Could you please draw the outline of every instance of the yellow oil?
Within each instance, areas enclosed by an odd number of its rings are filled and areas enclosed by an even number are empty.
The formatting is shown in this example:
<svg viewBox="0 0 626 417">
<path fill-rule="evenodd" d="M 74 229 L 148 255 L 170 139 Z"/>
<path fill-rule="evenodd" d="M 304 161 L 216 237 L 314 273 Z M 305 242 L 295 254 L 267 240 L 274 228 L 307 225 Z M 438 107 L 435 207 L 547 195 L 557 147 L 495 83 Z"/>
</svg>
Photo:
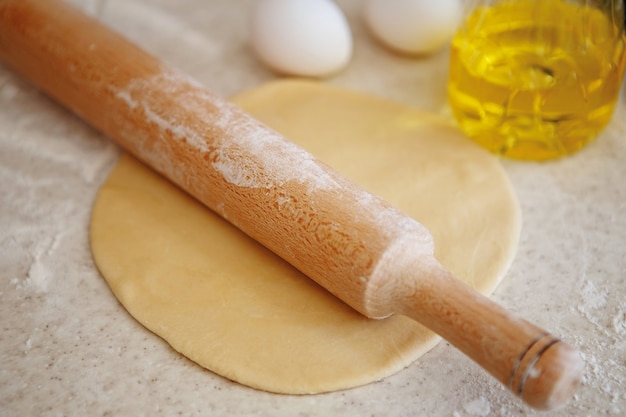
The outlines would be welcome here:
<svg viewBox="0 0 626 417">
<path fill-rule="evenodd" d="M 501 3 L 494 6 L 478 8 L 468 18 L 453 40 L 452 47 L 449 86 L 449 103 L 461 127 L 470 137 L 489 150 L 515 159 L 536 160 L 552 159 L 575 152 L 594 139 L 610 120 L 617 100 L 624 71 L 625 53 L 623 25 L 623 16 L 611 16 L 595 8 L 580 6 L 560 0 L 522 0 Z"/>
</svg>

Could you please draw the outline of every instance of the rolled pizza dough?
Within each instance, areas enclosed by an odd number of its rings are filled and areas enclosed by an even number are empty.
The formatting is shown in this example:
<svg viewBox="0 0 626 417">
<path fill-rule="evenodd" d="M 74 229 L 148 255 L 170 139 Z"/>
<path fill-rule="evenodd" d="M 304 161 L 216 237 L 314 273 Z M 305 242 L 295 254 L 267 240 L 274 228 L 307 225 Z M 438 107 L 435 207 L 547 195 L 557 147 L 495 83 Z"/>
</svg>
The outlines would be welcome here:
<svg viewBox="0 0 626 417">
<path fill-rule="evenodd" d="M 188 358 L 227 378 L 258 389 L 289 394 L 317 393 L 348 388 L 375 381 L 401 370 L 436 344 L 438 337 L 410 319 L 398 315 L 384 320 L 371 320 L 361 316 L 305 276 L 130 156 L 124 155 L 98 193 L 91 222 L 91 242 L 94 260 L 113 292 L 130 314 Z M 378 194 L 428 227 L 435 237 L 437 259 L 453 273 L 484 294 L 493 291 L 514 256 L 520 228 L 520 211 L 508 180 L 496 157 L 484 152 L 447 123 L 409 107 L 366 95 L 312 82 L 276 81 L 235 97 L 234 102 L 373 193 Z"/>
</svg>

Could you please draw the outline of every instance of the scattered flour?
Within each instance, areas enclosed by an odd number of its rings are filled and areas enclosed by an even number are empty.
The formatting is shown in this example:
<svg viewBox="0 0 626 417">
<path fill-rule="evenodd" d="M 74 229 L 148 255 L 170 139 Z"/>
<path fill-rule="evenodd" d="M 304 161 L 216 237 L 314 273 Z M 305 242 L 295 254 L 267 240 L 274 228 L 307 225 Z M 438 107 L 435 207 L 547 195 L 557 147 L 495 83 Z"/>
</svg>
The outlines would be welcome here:
<svg viewBox="0 0 626 417">
<path fill-rule="evenodd" d="M 600 290 L 597 284 L 589 280 L 584 280 L 580 290 L 580 301 L 575 310 L 592 325 L 592 331 L 596 336 L 580 342 L 581 353 L 586 365 L 583 384 L 593 386 L 604 398 L 605 414 L 620 416 L 626 415 L 626 392 L 624 388 L 626 384 L 626 302 L 621 294 L 610 293 L 606 290 Z"/>
<path fill-rule="evenodd" d="M 608 291 L 604 290 L 605 291 L 599 291 L 592 281 L 587 280 L 584 285 L 581 292 L 583 303 L 578 306 L 579 310 L 591 308 L 592 309 L 598 309 L 606 306 L 607 302 Z"/>
<path fill-rule="evenodd" d="M 464 410 L 472 416 L 487 417 L 491 411 L 491 406 L 488 400 L 484 397 L 480 397 L 464 405 Z"/>
<path fill-rule="evenodd" d="M 626 299 L 620 307 L 614 317 L 612 322 L 615 332 L 620 335 L 626 338 Z"/>
<path fill-rule="evenodd" d="M 28 291 L 39 294 L 44 294 L 48 292 L 50 282 L 52 278 L 46 262 L 46 259 L 54 256 L 54 252 L 58 245 L 60 235 L 53 238 L 48 237 L 41 240 L 37 241 L 29 252 L 32 259 L 31 263 L 25 278 L 22 279 L 15 277 L 11 279 L 11 283 L 18 289 Z"/>
<path fill-rule="evenodd" d="M 24 344 L 24 349 L 23 353 L 26 354 L 32 349 L 32 337 L 28 337 Z"/>
</svg>

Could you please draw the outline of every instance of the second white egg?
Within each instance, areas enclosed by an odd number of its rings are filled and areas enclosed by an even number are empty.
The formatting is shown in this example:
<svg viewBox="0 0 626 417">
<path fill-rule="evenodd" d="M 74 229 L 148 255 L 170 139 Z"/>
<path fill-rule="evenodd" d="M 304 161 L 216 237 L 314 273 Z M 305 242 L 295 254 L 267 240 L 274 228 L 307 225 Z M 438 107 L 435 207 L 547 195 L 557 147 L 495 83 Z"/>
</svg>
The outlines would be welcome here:
<svg viewBox="0 0 626 417">
<path fill-rule="evenodd" d="M 454 34 L 462 18 L 462 6 L 459 0 L 366 0 L 364 7 L 364 19 L 372 34 L 388 47 L 399 52 L 409 54 L 427 54 L 435 52 L 444 47 Z"/>
</svg>

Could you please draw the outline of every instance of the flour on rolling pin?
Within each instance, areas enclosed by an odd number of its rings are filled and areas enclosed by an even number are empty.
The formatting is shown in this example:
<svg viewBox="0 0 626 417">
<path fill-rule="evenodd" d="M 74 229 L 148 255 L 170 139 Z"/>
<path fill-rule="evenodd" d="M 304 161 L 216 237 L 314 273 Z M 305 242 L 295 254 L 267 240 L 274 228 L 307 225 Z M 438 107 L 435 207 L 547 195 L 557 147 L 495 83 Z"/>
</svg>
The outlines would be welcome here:
<svg viewBox="0 0 626 417">
<path fill-rule="evenodd" d="M 162 132 L 170 131 L 177 140 L 187 141 L 199 151 L 208 155 L 211 164 L 228 182 L 239 187 L 260 188 L 270 188 L 279 187 L 290 181 L 296 181 L 306 185 L 312 189 L 335 189 L 341 186 L 321 169 L 314 157 L 302 149 L 284 140 L 282 136 L 262 125 L 256 120 L 245 116 L 241 110 L 233 104 L 210 93 L 193 79 L 168 67 L 164 67 L 161 73 L 145 79 L 132 80 L 124 89 L 112 89 L 116 97 L 125 102 L 131 110 L 139 108 L 144 112 L 147 120 L 157 125 Z M 206 139 L 201 133 L 185 124 L 191 113 L 197 118 L 205 121 L 207 126 L 213 126 L 224 131 L 227 139 L 213 144 L 211 148 L 207 145 Z M 151 103 L 151 93 L 160 90 L 171 94 L 172 107 L 161 114 L 151 108 L 159 103 Z M 258 159 L 258 164 L 252 165 L 253 160 L 243 164 L 241 160 L 237 160 L 238 148 L 246 148 L 246 157 L 252 156 Z M 175 161 L 168 160 L 162 162 L 163 170 L 177 165 Z M 155 151 L 152 157 L 167 156 L 167 154 Z M 293 170 L 294 165 L 301 169 Z"/>
</svg>

